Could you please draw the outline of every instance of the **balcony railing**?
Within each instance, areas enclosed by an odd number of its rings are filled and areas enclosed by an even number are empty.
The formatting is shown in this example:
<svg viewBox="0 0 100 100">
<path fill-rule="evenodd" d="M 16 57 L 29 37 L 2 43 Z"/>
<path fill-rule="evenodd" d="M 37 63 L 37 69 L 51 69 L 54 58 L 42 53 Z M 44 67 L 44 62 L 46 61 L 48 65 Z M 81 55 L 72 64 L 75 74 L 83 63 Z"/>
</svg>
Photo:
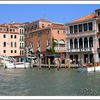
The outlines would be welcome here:
<svg viewBox="0 0 100 100">
<path fill-rule="evenodd" d="M 70 52 L 83 52 L 88 51 L 92 51 L 92 47 L 88 48 L 83 48 L 79 49 L 81 48 L 73 49 L 68 49 L 65 51 Z"/>
<path fill-rule="evenodd" d="M 66 47 L 55 47 L 55 50 L 66 50 Z"/>
</svg>

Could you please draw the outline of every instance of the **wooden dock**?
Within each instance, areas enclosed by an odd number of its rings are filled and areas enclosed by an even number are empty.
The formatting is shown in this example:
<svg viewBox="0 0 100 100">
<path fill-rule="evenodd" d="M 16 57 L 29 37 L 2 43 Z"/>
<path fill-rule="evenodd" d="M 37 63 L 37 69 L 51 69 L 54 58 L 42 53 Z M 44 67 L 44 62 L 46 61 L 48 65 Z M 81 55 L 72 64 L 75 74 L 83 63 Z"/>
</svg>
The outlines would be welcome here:
<svg viewBox="0 0 100 100">
<path fill-rule="evenodd" d="M 41 64 L 41 68 L 48 68 L 49 65 L 47 64 Z M 75 65 L 76 64 L 71 64 L 71 68 L 79 68 L 79 66 L 77 64 Z M 50 68 L 57 68 L 57 65 L 51 64 L 50 63 Z M 65 68 L 65 64 L 61 64 L 60 68 Z M 38 64 L 34 64 L 33 68 L 34 67 L 39 67 L 39 65 Z"/>
</svg>

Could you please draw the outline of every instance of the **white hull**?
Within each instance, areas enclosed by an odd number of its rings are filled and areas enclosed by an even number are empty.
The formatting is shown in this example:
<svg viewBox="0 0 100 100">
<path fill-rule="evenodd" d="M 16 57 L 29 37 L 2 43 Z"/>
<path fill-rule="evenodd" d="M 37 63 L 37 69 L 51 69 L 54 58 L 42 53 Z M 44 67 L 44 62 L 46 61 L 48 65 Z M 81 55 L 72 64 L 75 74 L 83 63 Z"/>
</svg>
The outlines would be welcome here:
<svg viewBox="0 0 100 100">
<path fill-rule="evenodd" d="M 78 67 L 78 71 L 81 72 L 85 72 L 83 71 L 87 72 L 91 72 L 100 71 L 100 66 L 97 66 L 93 67 L 89 67 L 85 68 L 87 67 L 79 68 Z"/>
<path fill-rule="evenodd" d="M 29 68 L 30 66 L 30 64 L 25 62 L 26 63 L 20 62 L 16 63 L 5 63 L 4 66 L 6 68 Z"/>
<path fill-rule="evenodd" d="M 14 58 L 10 58 L 5 56 L 0 56 L 0 61 L 4 66 L 4 68 L 29 68 L 30 67 L 30 63 L 26 62 L 16 62 Z"/>
</svg>

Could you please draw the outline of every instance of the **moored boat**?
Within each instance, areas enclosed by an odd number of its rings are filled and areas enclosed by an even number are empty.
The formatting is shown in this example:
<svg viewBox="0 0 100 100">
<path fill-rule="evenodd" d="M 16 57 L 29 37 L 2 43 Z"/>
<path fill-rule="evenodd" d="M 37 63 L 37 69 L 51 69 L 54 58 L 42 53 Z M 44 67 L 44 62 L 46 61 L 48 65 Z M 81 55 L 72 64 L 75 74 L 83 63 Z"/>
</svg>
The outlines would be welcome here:
<svg viewBox="0 0 100 100">
<path fill-rule="evenodd" d="M 84 67 L 78 68 L 78 71 L 81 72 L 91 72 L 100 71 L 100 66 L 94 66 L 90 67 Z"/>
<path fill-rule="evenodd" d="M 3 62 L 3 67 L 6 68 L 29 68 L 30 67 L 30 63 L 28 62 L 15 62 L 17 61 L 13 58 L 8 57 L 4 56 L 0 56 L 0 60 L 2 64 Z"/>
</svg>

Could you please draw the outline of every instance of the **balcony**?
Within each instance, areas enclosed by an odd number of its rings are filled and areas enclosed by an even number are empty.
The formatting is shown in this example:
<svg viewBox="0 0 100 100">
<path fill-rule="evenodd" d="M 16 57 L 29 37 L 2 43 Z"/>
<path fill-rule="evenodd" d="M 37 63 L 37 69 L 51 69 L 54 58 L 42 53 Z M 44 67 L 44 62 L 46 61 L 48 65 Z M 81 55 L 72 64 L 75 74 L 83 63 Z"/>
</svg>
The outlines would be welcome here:
<svg viewBox="0 0 100 100">
<path fill-rule="evenodd" d="M 81 48 L 74 49 L 70 49 L 68 50 L 67 48 L 66 52 L 87 52 L 92 51 L 92 50 L 91 46 L 90 48 L 83 48 L 79 49 Z"/>
<path fill-rule="evenodd" d="M 55 47 L 55 50 L 66 50 L 66 47 Z"/>
</svg>

